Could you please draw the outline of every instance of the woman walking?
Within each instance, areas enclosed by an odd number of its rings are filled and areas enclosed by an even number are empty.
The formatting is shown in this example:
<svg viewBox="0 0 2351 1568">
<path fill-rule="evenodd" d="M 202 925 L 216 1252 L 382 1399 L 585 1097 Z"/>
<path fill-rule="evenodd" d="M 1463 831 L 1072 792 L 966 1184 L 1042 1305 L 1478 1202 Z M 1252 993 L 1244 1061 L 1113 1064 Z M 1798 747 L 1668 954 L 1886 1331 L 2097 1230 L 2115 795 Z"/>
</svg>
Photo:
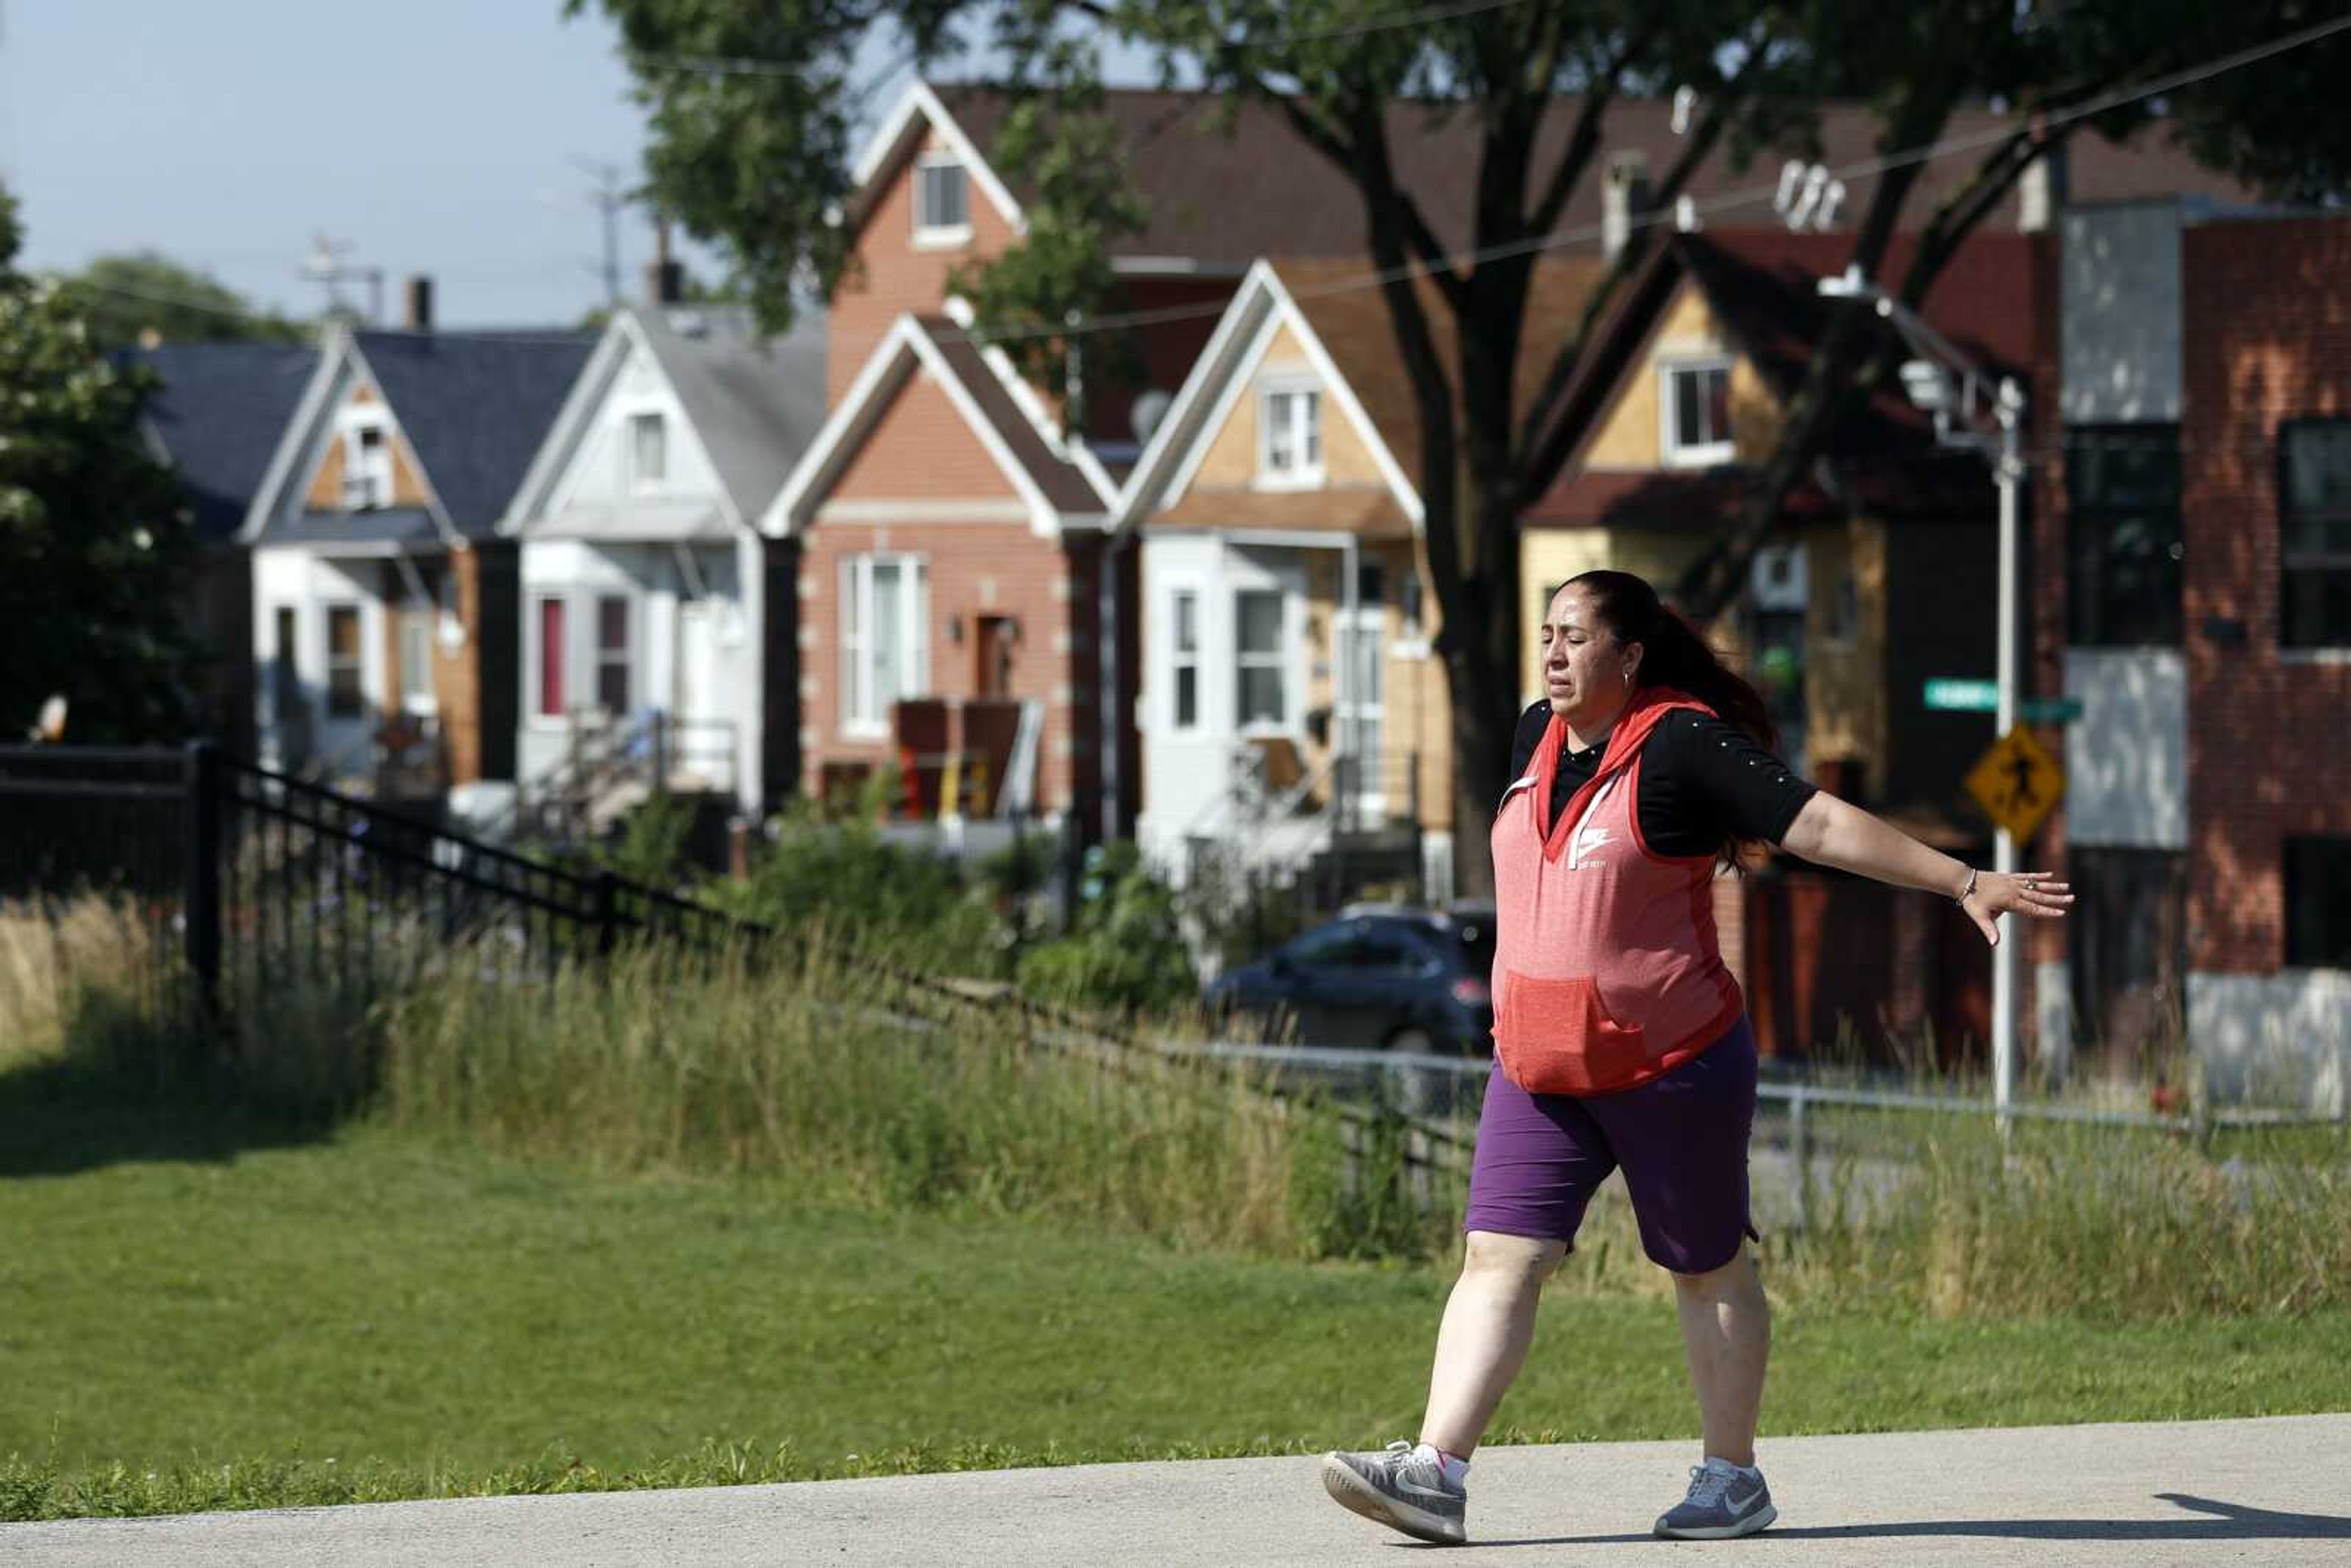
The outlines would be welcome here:
<svg viewBox="0 0 2351 1568">
<path fill-rule="evenodd" d="M 1493 977 L 1497 1069 L 1488 1082 L 1473 1161 L 1463 1267 L 1440 1325 L 1421 1438 L 1377 1452 L 1327 1454 L 1322 1470 L 1330 1495 L 1351 1510 L 1426 1542 L 1465 1542 L 1468 1460 L 1529 1351 L 1542 1282 L 1568 1252 L 1593 1192 L 1621 1166 L 1646 1255 L 1673 1276 L 1687 1360 L 1699 1406 L 1704 1448 L 1683 1500 L 1655 1521 L 1658 1536 L 1718 1540 L 1763 1530 L 1777 1515 L 1752 1449 L 1770 1343 L 1769 1308 L 1751 1254 L 1747 1155 L 1757 1088 L 1757 1052 L 1738 986 L 1720 959 L 1710 911 L 1714 870 L 1745 845 L 1767 841 L 1815 862 L 1953 897 L 1995 946 L 2001 913 L 2055 917 L 2073 901 L 2066 884 L 2035 872 L 2009 876 L 1974 871 L 1793 776 L 1778 758 L 1763 700 L 1635 575 L 1601 570 L 1572 579 L 1552 599 L 1540 630 L 1547 696 L 1521 716 L 1511 772 L 1492 831 L 1498 939 Z"/>
</svg>

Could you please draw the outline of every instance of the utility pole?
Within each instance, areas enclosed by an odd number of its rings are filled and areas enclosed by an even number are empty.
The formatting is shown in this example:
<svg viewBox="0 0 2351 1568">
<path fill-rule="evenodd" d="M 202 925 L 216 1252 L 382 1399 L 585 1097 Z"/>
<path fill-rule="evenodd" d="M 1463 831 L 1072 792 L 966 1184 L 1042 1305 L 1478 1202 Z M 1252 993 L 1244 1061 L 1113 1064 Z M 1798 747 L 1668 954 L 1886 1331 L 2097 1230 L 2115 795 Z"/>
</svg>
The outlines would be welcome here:
<svg viewBox="0 0 2351 1568">
<path fill-rule="evenodd" d="M 1986 371 L 1907 307 L 1860 275 L 1857 267 L 1817 284 L 1823 297 L 1869 303 L 1917 357 L 1901 366 L 1901 381 L 1914 405 L 1933 417 L 1938 443 L 1981 453 L 1991 465 L 1999 494 L 1996 730 L 2004 738 L 2017 720 L 2019 600 L 2019 501 L 2026 467 L 2022 447 L 2025 396 L 2014 379 L 2001 376 L 1995 388 Z M 2003 1136 L 2011 1128 L 2016 1072 L 2015 1028 L 2017 964 L 2022 928 L 2015 920 L 1993 950 L 1992 1044 L 1995 1112 Z M 2001 826 L 1995 836 L 1995 872 L 2012 875 L 2017 866 L 2015 836 Z"/>
<path fill-rule="evenodd" d="M 352 242 L 333 240 L 322 230 L 315 235 L 313 249 L 299 275 L 322 285 L 326 297 L 326 317 L 347 318 L 352 313 L 342 297 L 342 285 L 347 281 L 365 281 L 371 289 L 367 320 L 371 324 L 381 323 L 383 271 L 378 267 L 355 266 L 345 259 L 355 247 Z"/>
<path fill-rule="evenodd" d="M 584 198 L 600 214 L 601 233 L 601 276 L 607 308 L 618 308 L 622 298 L 621 267 L 619 248 L 619 215 L 636 199 L 623 181 L 622 170 L 616 164 L 577 156 L 573 162 L 595 182 Z"/>
</svg>

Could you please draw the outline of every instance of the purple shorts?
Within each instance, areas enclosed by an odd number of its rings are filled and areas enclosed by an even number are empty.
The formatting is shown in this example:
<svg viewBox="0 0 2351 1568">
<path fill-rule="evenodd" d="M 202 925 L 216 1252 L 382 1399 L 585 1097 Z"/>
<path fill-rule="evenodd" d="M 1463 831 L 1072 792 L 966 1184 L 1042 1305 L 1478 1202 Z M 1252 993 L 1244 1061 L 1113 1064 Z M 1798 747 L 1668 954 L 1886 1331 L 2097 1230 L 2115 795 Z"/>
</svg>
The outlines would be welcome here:
<svg viewBox="0 0 2351 1568">
<path fill-rule="evenodd" d="M 1531 1093 L 1510 1082 L 1497 1066 L 1489 1080 L 1477 1137 L 1465 1229 L 1572 1242 L 1593 1192 L 1621 1165 L 1646 1251 L 1650 1260 L 1676 1273 L 1704 1273 L 1735 1259 L 1743 1239 L 1755 1236 L 1749 1211 L 1748 1153 L 1758 1083 L 1758 1054 L 1751 1030 L 1743 1016 L 1716 1044 L 1657 1079 L 1620 1092 L 1591 1097 Z"/>
</svg>

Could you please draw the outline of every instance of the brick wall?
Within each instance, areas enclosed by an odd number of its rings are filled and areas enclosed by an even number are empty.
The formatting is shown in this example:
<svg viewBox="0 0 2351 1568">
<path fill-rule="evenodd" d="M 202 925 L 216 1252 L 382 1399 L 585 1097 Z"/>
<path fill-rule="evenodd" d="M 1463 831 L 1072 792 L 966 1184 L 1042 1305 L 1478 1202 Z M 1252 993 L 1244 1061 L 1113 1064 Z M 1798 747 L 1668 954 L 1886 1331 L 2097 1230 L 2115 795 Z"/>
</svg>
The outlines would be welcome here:
<svg viewBox="0 0 2351 1568">
<path fill-rule="evenodd" d="M 916 249 L 914 241 L 914 173 L 922 152 L 946 149 L 933 137 L 887 179 L 856 238 L 849 266 L 832 297 L 827 326 L 828 404 L 836 403 L 897 316 L 905 311 L 936 311 L 946 296 L 950 270 L 997 256 L 1018 237 L 1010 225 L 986 196 L 976 180 L 967 182 L 967 207 L 972 233 L 968 243 L 952 249 Z"/>
<path fill-rule="evenodd" d="M 2284 961 L 2282 841 L 2290 835 L 2344 832 L 2351 758 L 2344 720 L 2351 709 L 2351 664 L 2334 653 L 2281 653 L 2278 434 L 2283 422 L 2298 416 L 2351 414 L 2351 221 L 2321 218 L 2193 226 L 2183 236 L 2183 511 L 2189 825 L 2187 947 L 2193 970 L 2270 974 Z"/>
<path fill-rule="evenodd" d="M 977 694 L 976 617 L 982 613 L 1017 617 L 1019 633 L 1011 658 L 1009 695 L 1046 705 L 1039 780 L 1039 805 L 1050 810 L 1071 805 L 1073 789 L 1094 779 L 1091 758 L 1083 774 L 1076 768 L 1080 743 L 1092 751 L 1092 682 L 1081 697 L 1075 653 L 1079 615 L 1092 623 L 1091 539 L 1066 554 L 1060 541 L 1037 537 L 1025 523 L 925 521 L 914 524 L 819 522 L 801 541 L 798 591 L 802 785 L 814 794 L 827 762 L 889 763 L 894 759 L 890 741 L 860 739 L 842 733 L 841 580 L 844 559 L 872 552 L 921 557 L 931 601 L 926 633 L 931 695 L 967 696 Z M 962 619 L 963 640 L 952 641 L 947 628 L 955 616 Z"/>
</svg>

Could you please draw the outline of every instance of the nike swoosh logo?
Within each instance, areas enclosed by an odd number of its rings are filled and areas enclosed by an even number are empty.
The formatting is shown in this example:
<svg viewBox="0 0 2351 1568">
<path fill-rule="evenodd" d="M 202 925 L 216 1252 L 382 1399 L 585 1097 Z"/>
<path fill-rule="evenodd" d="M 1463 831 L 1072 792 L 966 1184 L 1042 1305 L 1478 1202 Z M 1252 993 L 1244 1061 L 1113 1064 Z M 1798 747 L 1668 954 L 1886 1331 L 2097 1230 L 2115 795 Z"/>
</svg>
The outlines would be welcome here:
<svg viewBox="0 0 2351 1568">
<path fill-rule="evenodd" d="M 1760 1489 L 1749 1494 L 1743 1500 L 1733 1501 L 1726 1495 L 1725 1502 L 1733 1517 L 1742 1515 L 1750 1511 L 1766 1494 Z"/>
<path fill-rule="evenodd" d="M 1417 1486 L 1401 1478 L 1395 1478 L 1395 1485 L 1399 1492 L 1443 1502 L 1450 1502 L 1455 1500 L 1451 1494 L 1441 1490 L 1432 1490 Z"/>
</svg>

